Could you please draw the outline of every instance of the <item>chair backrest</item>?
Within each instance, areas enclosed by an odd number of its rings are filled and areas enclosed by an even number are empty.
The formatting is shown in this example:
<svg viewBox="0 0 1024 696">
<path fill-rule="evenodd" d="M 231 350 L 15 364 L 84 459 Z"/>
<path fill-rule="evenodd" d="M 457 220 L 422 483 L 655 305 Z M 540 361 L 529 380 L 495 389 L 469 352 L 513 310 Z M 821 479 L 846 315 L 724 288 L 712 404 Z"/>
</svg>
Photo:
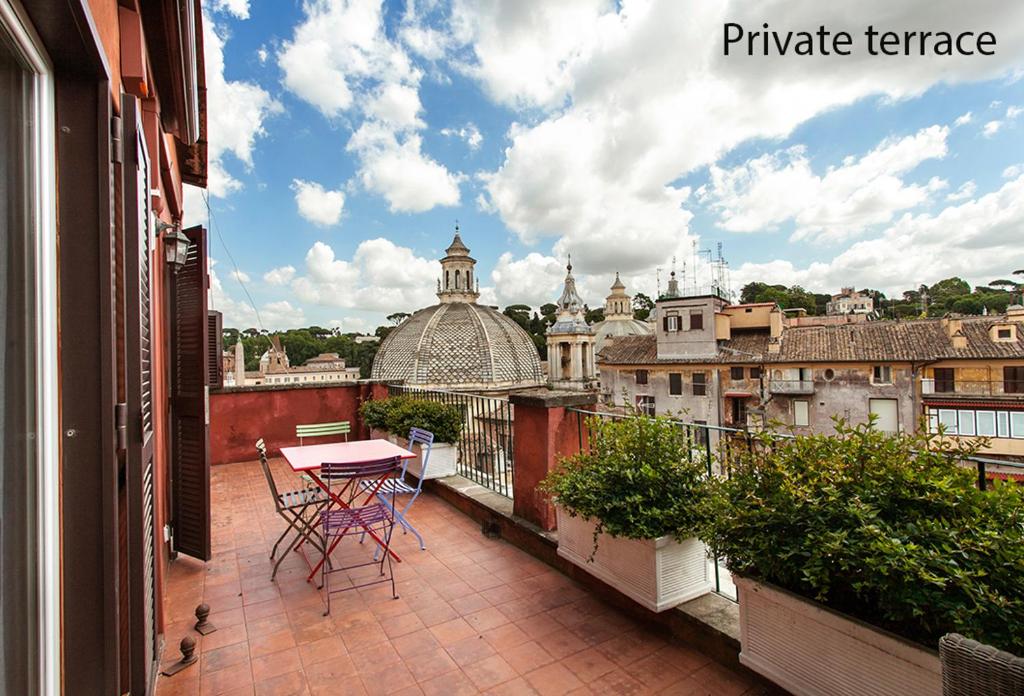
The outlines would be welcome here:
<svg viewBox="0 0 1024 696">
<path fill-rule="evenodd" d="M 942 669 L 943 692 L 945 696 L 964 696 L 1024 693 L 1024 659 L 952 632 L 939 639 L 939 650 Z"/>
<path fill-rule="evenodd" d="M 259 455 L 260 464 L 272 495 L 275 501 L 276 506 L 280 506 L 280 497 L 267 457 L 267 449 L 264 441 L 261 437 L 256 443 L 256 448 Z"/>
<path fill-rule="evenodd" d="M 421 488 L 426 472 L 434 438 L 434 433 L 417 427 L 412 427 L 409 432 L 408 440 L 410 451 L 415 444 L 419 444 L 421 461 L 420 466 L 420 475 L 417 481 L 417 489 Z M 406 460 L 402 469 L 402 477 L 404 478 L 408 464 L 410 460 Z"/>
<path fill-rule="evenodd" d="M 299 440 L 301 445 L 304 437 L 316 437 L 338 435 L 344 435 L 347 442 L 348 435 L 351 431 L 351 426 L 349 421 L 312 424 L 306 424 L 296 425 L 296 436 Z"/>
<path fill-rule="evenodd" d="M 341 463 L 325 462 L 321 464 L 320 477 L 324 482 L 333 481 L 359 479 L 381 478 L 398 472 L 401 466 L 401 458 L 396 456 L 383 459 L 354 463 Z"/>
</svg>

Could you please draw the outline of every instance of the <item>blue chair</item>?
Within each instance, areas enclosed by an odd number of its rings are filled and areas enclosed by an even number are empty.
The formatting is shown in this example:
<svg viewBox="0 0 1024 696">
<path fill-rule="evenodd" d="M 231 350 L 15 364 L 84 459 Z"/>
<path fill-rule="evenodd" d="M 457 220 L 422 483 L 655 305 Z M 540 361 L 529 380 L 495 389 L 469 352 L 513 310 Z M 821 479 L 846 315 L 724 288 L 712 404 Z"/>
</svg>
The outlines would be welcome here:
<svg viewBox="0 0 1024 696">
<path fill-rule="evenodd" d="M 385 481 L 377 493 L 378 499 L 390 508 L 394 514 L 395 520 L 402 527 L 403 535 L 407 531 L 412 532 L 419 542 L 421 550 L 425 550 L 425 544 L 422 536 L 411 523 L 407 520 L 406 516 L 412 505 L 421 493 L 423 481 L 426 473 L 434 437 L 433 433 L 416 427 L 410 429 L 408 438 L 410 452 L 418 443 L 421 448 L 421 463 L 420 476 L 413 487 L 406 479 L 409 458 L 405 460 L 399 476 Z M 392 501 L 398 496 L 411 496 L 400 511 L 392 505 Z M 365 491 L 371 486 L 371 482 L 362 482 L 362 486 Z M 379 547 L 375 554 L 375 559 L 379 553 Z"/>
</svg>

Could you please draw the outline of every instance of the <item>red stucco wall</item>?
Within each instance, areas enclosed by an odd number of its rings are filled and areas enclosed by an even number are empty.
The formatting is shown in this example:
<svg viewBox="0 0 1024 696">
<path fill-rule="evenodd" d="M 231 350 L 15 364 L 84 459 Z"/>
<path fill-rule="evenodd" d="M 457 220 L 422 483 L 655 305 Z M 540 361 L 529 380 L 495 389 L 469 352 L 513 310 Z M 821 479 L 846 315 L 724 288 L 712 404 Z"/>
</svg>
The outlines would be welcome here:
<svg viewBox="0 0 1024 696">
<path fill-rule="evenodd" d="M 359 438 L 361 430 L 358 413 L 361 393 L 368 391 L 362 384 L 310 388 L 302 387 L 275 389 L 260 388 L 249 391 L 227 391 L 210 394 L 210 455 L 212 464 L 256 460 L 255 441 L 263 437 L 272 456 L 278 454 L 281 447 L 299 444 L 295 432 L 295 425 L 349 420 L 352 426 L 352 437 Z M 306 445 L 317 441 L 307 439 Z"/>
</svg>

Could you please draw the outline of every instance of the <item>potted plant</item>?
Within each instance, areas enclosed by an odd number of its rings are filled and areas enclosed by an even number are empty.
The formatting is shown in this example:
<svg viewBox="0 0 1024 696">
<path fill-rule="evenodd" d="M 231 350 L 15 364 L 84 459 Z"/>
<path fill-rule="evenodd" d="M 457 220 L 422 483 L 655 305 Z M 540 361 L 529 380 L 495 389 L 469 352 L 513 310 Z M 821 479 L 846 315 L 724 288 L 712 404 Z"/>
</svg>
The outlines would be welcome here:
<svg viewBox="0 0 1024 696">
<path fill-rule="evenodd" d="M 456 474 L 457 454 L 456 444 L 463 428 L 463 416 L 461 410 L 454 405 L 403 395 L 380 400 L 363 402 L 360 412 L 366 424 L 370 426 L 372 438 L 385 438 L 403 447 L 410 448 L 407 436 L 411 428 L 416 427 L 433 433 L 434 439 L 425 474 L 422 465 L 421 445 L 414 445 L 411 450 L 418 456 L 409 461 L 407 471 L 418 478 L 430 479 L 447 477 Z"/>
<path fill-rule="evenodd" d="M 558 528 L 558 553 L 653 611 L 662 611 L 708 592 L 711 587 L 705 546 L 693 534 L 697 522 L 698 504 L 707 485 L 706 467 L 690 457 L 687 432 L 666 418 L 629 417 L 620 419 L 592 418 L 589 422 L 589 449 L 563 461 L 561 467 L 548 475 L 541 488 L 554 496 Z"/>
<path fill-rule="evenodd" d="M 796 694 L 941 694 L 941 671 L 936 651 L 938 639 L 947 632 L 955 632 L 1015 653 L 1024 651 L 1024 497 L 1016 485 L 1004 485 L 985 492 L 976 488 L 976 473 L 960 464 L 980 446 L 955 443 L 939 434 L 889 435 L 865 425 L 852 428 L 838 421 L 835 436 L 813 435 L 775 443 L 766 436 L 734 464 L 730 479 L 713 482 L 702 520 L 701 538 L 729 565 L 739 590 L 742 663 Z"/>
</svg>

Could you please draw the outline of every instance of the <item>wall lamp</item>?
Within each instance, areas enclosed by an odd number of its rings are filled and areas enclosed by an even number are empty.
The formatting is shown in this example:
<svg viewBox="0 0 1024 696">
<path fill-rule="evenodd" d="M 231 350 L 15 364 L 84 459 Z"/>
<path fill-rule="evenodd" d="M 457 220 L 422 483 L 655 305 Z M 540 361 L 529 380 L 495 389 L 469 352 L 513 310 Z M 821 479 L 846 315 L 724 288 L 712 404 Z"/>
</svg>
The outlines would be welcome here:
<svg viewBox="0 0 1024 696">
<path fill-rule="evenodd" d="M 166 263 L 171 267 L 174 273 L 183 268 L 186 262 L 189 247 L 191 243 L 187 236 L 183 234 L 178 224 L 169 224 L 161 220 L 157 220 L 156 225 L 157 231 L 162 234 L 164 245 Z"/>
</svg>

